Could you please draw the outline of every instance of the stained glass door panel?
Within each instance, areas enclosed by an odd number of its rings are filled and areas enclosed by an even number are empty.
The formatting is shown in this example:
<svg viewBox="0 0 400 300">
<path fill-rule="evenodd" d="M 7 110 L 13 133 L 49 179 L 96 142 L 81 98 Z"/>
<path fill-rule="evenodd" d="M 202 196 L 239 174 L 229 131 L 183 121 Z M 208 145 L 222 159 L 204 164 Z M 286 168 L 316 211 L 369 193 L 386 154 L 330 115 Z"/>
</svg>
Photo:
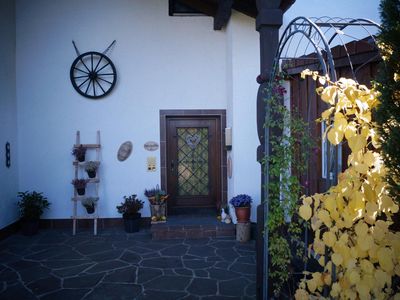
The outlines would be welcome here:
<svg viewBox="0 0 400 300">
<path fill-rule="evenodd" d="M 208 142 L 208 128 L 177 128 L 178 150 L 177 148 L 178 194 L 180 196 L 208 196 L 209 192 L 209 185 Z"/>
<path fill-rule="evenodd" d="M 215 206 L 220 188 L 220 157 L 219 153 L 221 149 L 217 137 L 217 119 L 176 119 L 174 118 L 167 121 L 167 162 L 168 170 L 167 174 L 168 192 L 171 196 L 169 200 L 169 205 L 179 207 L 208 207 Z"/>
</svg>

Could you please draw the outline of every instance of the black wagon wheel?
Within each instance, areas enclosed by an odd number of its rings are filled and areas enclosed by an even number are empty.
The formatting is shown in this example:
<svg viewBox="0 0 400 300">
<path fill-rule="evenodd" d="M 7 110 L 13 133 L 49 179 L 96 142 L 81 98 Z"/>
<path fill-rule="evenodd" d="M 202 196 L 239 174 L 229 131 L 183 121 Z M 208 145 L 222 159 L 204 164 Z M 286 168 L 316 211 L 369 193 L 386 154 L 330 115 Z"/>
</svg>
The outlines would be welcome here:
<svg viewBox="0 0 400 300">
<path fill-rule="evenodd" d="M 77 57 L 72 64 L 70 71 L 70 79 L 73 86 L 78 93 L 85 97 L 96 99 L 100 98 L 110 93 L 114 87 L 117 79 L 116 68 L 110 59 L 104 54 L 97 52 L 86 52 Z"/>
</svg>

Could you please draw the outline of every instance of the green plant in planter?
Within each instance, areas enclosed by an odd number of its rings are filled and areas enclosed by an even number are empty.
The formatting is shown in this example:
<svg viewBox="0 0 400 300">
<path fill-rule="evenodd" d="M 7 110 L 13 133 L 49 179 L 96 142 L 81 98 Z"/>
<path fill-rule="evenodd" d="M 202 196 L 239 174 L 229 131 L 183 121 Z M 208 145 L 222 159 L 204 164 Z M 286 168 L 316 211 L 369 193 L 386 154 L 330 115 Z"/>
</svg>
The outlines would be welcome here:
<svg viewBox="0 0 400 300">
<path fill-rule="evenodd" d="M 252 201 L 252 198 L 248 195 L 244 194 L 240 194 L 230 199 L 229 203 L 235 208 L 235 212 L 237 219 L 238 222 L 248 222 L 250 218 L 250 209 Z"/>
<path fill-rule="evenodd" d="M 161 205 L 165 204 L 165 202 L 169 195 L 164 190 L 160 189 L 158 185 L 157 184 L 156 188 L 152 188 L 148 190 L 146 188 L 144 192 L 144 193 L 147 198 L 148 198 L 151 205 Z"/>
<path fill-rule="evenodd" d="M 99 198 L 97 197 L 87 197 L 81 200 L 81 204 L 86 208 L 88 214 L 90 214 L 94 213 L 97 202 Z"/>
<path fill-rule="evenodd" d="M 27 192 L 19 192 L 17 196 L 21 199 L 17 202 L 19 207 L 22 225 L 22 230 L 25 235 L 31 235 L 35 234 L 38 230 L 39 224 L 39 220 L 45 209 L 49 208 L 50 204 L 46 197 L 44 197 L 42 193 L 39 193 L 35 191 L 31 192 L 25 191 Z"/>
<path fill-rule="evenodd" d="M 167 221 L 166 220 L 166 201 L 169 195 L 157 185 L 155 188 L 152 188 L 148 190 L 146 188 L 144 192 L 145 195 L 148 199 L 150 204 L 151 218 L 152 223 L 163 222 Z"/>
<path fill-rule="evenodd" d="M 75 155 L 76 160 L 78 160 L 80 162 L 86 161 L 85 160 L 86 149 L 87 150 L 83 145 L 81 145 L 77 147 L 75 145 L 72 151 L 72 155 Z"/>
<path fill-rule="evenodd" d="M 100 162 L 98 161 L 87 161 L 85 165 L 85 170 L 88 174 L 89 178 L 94 178 L 96 176 L 96 172 L 99 166 Z"/>
<path fill-rule="evenodd" d="M 85 194 L 85 190 L 88 180 L 86 179 L 75 179 L 71 181 L 77 191 L 78 195 L 83 195 Z"/>
<path fill-rule="evenodd" d="M 135 232 L 139 231 L 140 227 L 140 223 L 141 215 L 139 211 L 143 208 L 144 202 L 138 199 L 136 194 L 129 196 L 124 196 L 124 201 L 120 205 L 116 206 L 118 213 L 123 214 L 124 223 L 126 232 Z"/>
<path fill-rule="evenodd" d="M 252 202 L 252 198 L 248 195 L 244 194 L 239 194 L 232 198 L 231 199 L 229 202 L 233 207 L 250 207 Z"/>
<path fill-rule="evenodd" d="M 118 213 L 122 214 L 125 219 L 125 217 L 130 218 L 135 217 L 140 214 L 139 212 L 143 207 L 144 202 L 138 199 L 136 194 L 134 194 L 130 196 L 124 196 L 124 201 L 120 205 L 116 207 L 118 211 Z"/>
</svg>

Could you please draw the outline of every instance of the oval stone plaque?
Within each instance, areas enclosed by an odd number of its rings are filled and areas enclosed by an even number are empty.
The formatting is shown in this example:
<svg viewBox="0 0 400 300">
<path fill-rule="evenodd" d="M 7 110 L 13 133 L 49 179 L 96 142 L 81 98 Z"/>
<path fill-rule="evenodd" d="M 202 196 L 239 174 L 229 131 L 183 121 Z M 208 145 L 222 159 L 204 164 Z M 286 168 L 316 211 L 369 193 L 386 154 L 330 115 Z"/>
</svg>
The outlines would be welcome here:
<svg viewBox="0 0 400 300">
<path fill-rule="evenodd" d="M 120 145 L 118 152 L 117 157 L 119 161 L 125 161 L 130 155 L 132 151 L 132 142 L 128 141 L 127 141 Z"/>
<path fill-rule="evenodd" d="M 157 142 L 151 141 L 149 141 L 144 144 L 144 148 L 148 151 L 154 151 L 158 150 L 159 146 Z"/>
</svg>

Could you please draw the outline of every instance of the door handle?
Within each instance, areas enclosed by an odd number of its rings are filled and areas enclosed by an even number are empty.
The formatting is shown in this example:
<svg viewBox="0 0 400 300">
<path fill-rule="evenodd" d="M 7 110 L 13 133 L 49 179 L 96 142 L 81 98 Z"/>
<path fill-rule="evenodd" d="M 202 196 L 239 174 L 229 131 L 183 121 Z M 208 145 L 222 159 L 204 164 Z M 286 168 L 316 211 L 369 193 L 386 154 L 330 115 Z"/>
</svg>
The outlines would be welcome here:
<svg viewBox="0 0 400 300">
<path fill-rule="evenodd" d="M 174 173 L 175 167 L 174 160 L 171 160 L 171 166 L 170 164 L 171 173 Z"/>
</svg>

